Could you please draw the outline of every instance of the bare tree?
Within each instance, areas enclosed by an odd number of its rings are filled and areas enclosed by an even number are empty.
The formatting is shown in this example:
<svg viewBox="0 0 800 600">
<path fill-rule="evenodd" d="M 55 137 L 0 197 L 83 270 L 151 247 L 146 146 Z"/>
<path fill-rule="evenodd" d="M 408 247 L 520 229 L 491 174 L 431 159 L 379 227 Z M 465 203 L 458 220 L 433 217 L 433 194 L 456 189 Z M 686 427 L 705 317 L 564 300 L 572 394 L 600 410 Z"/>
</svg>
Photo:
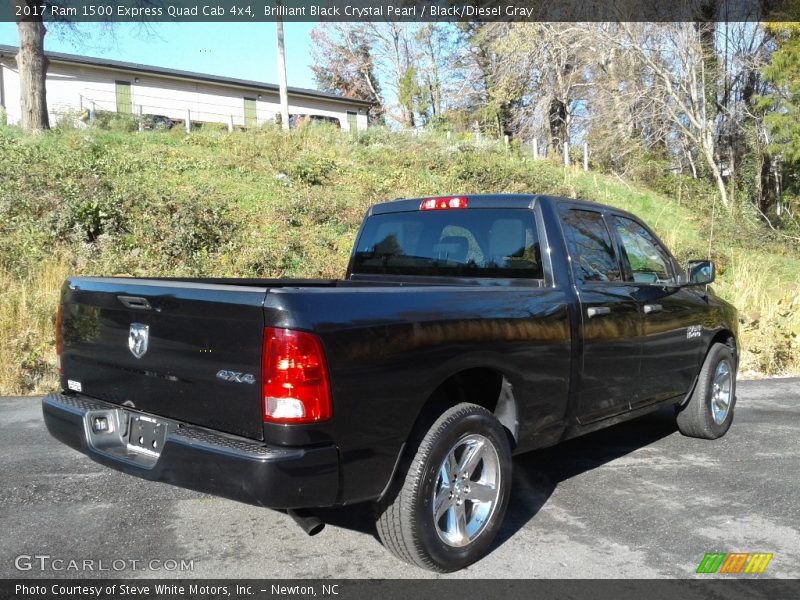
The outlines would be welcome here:
<svg viewBox="0 0 800 600">
<path fill-rule="evenodd" d="M 415 123 L 413 104 L 414 90 L 409 88 L 416 82 L 413 46 L 413 24 L 401 22 L 368 22 L 363 24 L 363 31 L 370 44 L 376 63 L 377 70 L 385 83 L 385 89 L 389 91 L 391 96 L 397 99 L 397 103 L 386 107 L 386 114 L 405 127 L 413 127 Z"/>
<path fill-rule="evenodd" d="M 513 124 L 515 109 L 521 102 L 521 91 L 524 87 L 516 77 L 509 76 L 514 71 L 510 57 L 502 55 L 499 41 L 507 35 L 511 27 L 511 23 L 495 23 L 470 22 L 460 24 L 461 32 L 461 47 L 454 59 L 454 64 L 460 75 L 462 82 L 458 95 L 458 107 L 474 120 L 475 125 L 499 135 L 513 132 Z"/>
<path fill-rule="evenodd" d="M 364 35 L 362 30 L 357 24 L 327 22 L 317 25 L 311 32 L 314 63 L 311 67 L 318 86 L 325 91 L 370 101 L 372 105 L 369 118 L 374 122 L 382 120 L 386 109 L 385 102 L 381 93 L 381 85 L 376 75 L 374 61 L 368 39 Z"/>
<path fill-rule="evenodd" d="M 430 109 L 429 119 L 437 119 L 443 116 L 448 101 L 456 92 L 458 70 L 454 67 L 455 55 L 457 48 L 457 30 L 454 25 L 447 23 L 424 23 L 416 31 L 414 37 L 415 61 L 420 81 L 421 92 L 425 94 L 427 103 Z"/>
<path fill-rule="evenodd" d="M 315 45 L 314 55 L 318 65 L 314 69 L 318 84 L 325 86 L 331 78 L 353 83 L 357 87 L 367 87 L 373 100 L 380 105 L 380 114 L 385 114 L 405 127 L 414 125 L 413 103 L 403 94 L 410 75 L 414 74 L 414 59 L 411 24 L 394 22 L 382 23 L 323 23 L 314 28 L 312 35 Z M 398 101 L 389 105 L 380 90 L 388 90 L 388 96 Z M 355 73 L 348 67 L 348 63 L 355 69 Z"/>
<path fill-rule="evenodd" d="M 728 192 L 722 170 L 721 161 L 716 152 L 715 107 L 713 98 L 707 93 L 710 75 L 706 69 L 705 53 L 709 51 L 703 40 L 702 33 L 694 23 L 673 23 L 659 24 L 637 23 L 620 23 L 615 34 L 604 32 L 605 40 L 635 57 L 653 80 L 653 100 L 658 110 L 668 116 L 671 126 L 693 146 L 703 157 L 717 187 L 721 202 L 725 207 L 729 206 Z"/>
<path fill-rule="evenodd" d="M 666 150 L 670 128 L 653 99 L 652 81 L 635 56 L 616 45 L 607 43 L 606 36 L 616 34 L 617 23 L 591 23 L 584 35 L 583 57 L 587 62 L 585 68 L 585 81 L 589 83 L 582 96 L 584 126 L 593 149 L 595 160 L 615 170 L 624 170 L 639 157 L 649 152 Z"/>
<path fill-rule="evenodd" d="M 455 45 L 455 27 L 445 23 L 368 23 L 321 23 L 312 30 L 315 64 L 312 68 L 318 84 L 325 89 L 346 89 L 358 97 L 367 97 L 376 104 L 375 114 L 387 116 L 404 127 L 412 127 L 420 122 L 424 124 L 443 113 L 447 95 L 451 93 L 457 69 L 452 68 L 452 56 Z"/>
<path fill-rule="evenodd" d="M 568 141 L 577 116 L 584 114 L 587 91 L 591 86 L 589 66 L 595 62 L 587 47 L 589 25 L 568 23 L 515 23 L 505 27 L 501 35 L 494 36 L 491 45 L 492 54 L 500 58 L 492 64 L 492 78 L 495 85 L 488 95 L 500 105 L 506 104 L 514 112 L 512 121 L 514 132 L 529 137 L 545 131 L 552 149 L 558 155 Z"/>
</svg>

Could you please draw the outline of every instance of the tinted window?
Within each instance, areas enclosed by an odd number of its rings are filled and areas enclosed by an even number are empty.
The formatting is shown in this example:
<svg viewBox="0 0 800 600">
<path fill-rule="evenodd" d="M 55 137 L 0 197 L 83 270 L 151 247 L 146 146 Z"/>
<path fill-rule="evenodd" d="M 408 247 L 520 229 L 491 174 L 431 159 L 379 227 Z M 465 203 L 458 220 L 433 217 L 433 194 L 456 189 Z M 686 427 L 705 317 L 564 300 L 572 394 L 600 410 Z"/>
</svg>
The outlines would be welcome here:
<svg viewBox="0 0 800 600">
<path fill-rule="evenodd" d="M 543 278 L 538 238 L 533 214 L 528 210 L 492 209 L 454 209 L 449 210 L 391 213 L 369 217 L 357 244 L 353 272 L 371 274 L 522 278 Z"/>
<path fill-rule="evenodd" d="M 628 218 L 614 216 L 613 222 L 621 243 L 621 251 L 627 259 L 632 271 L 631 277 L 633 281 L 641 283 L 662 284 L 675 284 L 671 266 L 671 262 L 667 253 L 649 232 L 638 223 Z"/>
<path fill-rule="evenodd" d="M 568 245 L 574 274 L 579 283 L 617 281 L 621 280 L 620 268 L 614 250 L 610 234 L 600 213 L 588 210 L 570 209 L 564 213 L 563 219 L 565 235 Z"/>
</svg>

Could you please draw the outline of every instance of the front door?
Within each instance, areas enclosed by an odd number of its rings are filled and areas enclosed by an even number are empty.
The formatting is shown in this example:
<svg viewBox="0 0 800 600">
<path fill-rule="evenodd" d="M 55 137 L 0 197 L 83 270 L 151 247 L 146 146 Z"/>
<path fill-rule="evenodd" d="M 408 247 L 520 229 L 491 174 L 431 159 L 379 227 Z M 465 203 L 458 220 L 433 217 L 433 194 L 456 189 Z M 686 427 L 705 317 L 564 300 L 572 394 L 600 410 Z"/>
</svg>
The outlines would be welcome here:
<svg viewBox="0 0 800 600">
<path fill-rule="evenodd" d="M 627 411 L 635 400 L 636 386 L 639 376 L 641 347 L 639 306 L 634 296 L 637 288 L 624 280 L 622 269 L 603 215 L 600 211 L 569 207 L 562 211 L 562 219 L 569 252 L 569 257 L 580 301 L 582 342 L 582 364 L 577 390 L 576 416 L 581 423 L 587 423 Z"/>
<path fill-rule="evenodd" d="M 116 106 L 116 110 L 118 113 L 129 114 L 133 114 L 131 87 L 131 83 L 128 81 L 115 81 Z"/>
<path fill-rule="evenodd" d="M 244 97 L 244 123 L 245 127 L 255 127 L 257 124 L 257 106 L 255 98 Z"/>
<path fill-rule="evenodd" d="M 625 278 L 636 286 L 635 297 L 640 309 L 643 324 L 641 384 L 635 405 L 644 405 L 687 394 L 696 374 L 702 350 L 698 316 L 704 312 L 704 300 L 695 290 L 679 287 L 674 261 L 655 235 L 635 219 L 621 215 L 609 215 L 612 232 L 617 236 Z"/>
</svg>

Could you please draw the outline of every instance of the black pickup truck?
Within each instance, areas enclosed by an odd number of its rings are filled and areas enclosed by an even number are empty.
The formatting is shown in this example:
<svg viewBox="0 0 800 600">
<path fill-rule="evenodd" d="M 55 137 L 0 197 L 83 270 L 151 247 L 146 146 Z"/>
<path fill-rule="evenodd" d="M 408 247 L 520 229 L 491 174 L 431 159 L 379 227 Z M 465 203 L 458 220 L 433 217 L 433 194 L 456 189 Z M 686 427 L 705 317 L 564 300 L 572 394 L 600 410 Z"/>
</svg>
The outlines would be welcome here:
<svg viewBox="0 0 800 600">
<path fill-rule="evenodd" d="M 101 463 L 127 473 L 267 507 L 286 509 L 310 533 L 322 526 L 313 508 L 374 502 L 378 532 L 385 546 L 401 559 L 432 570 L 453 571 L 482 557 L 501 525 L 510 494 L 512 454 L 544 447 L 672 404 L 681 433 L 710 440 L 725 435 L 733 419 L 738 350 L 736 310 L 709 290 L 715 271 L 710 261 L 692 261 L 684 271 L 652 231 L 630 213 L 595 203 L 538 195 L 472 195 L 397 200 L 372 206 L 361 225 L 344 280 L 183 279 L 72 277 L 65 282 L 56 327 L 62 391 L 43 398 L 43 415 L 51 435 Z"/>
</svg>

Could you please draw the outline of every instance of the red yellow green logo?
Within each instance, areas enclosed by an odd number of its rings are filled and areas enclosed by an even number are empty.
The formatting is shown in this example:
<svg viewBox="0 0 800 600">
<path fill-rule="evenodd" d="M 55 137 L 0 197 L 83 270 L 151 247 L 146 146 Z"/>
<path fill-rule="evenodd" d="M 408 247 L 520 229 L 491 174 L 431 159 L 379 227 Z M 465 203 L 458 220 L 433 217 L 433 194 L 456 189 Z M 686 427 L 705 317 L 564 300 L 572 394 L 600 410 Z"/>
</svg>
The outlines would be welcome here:
<svg viewBox="0 0 800 600">
<path fill-rule="evenodd" d="M 726 553 L 718 552 L 716 553 L 706 553 L 699 565 L 696 572 L 703 574 L 711 574 L 715 573 L 726 574 L 760 574 L 764 572 L 767 566 L 773 557 L 773 553 L 764 553 L 760 552 L 752 553 Z"/>
</svg>

